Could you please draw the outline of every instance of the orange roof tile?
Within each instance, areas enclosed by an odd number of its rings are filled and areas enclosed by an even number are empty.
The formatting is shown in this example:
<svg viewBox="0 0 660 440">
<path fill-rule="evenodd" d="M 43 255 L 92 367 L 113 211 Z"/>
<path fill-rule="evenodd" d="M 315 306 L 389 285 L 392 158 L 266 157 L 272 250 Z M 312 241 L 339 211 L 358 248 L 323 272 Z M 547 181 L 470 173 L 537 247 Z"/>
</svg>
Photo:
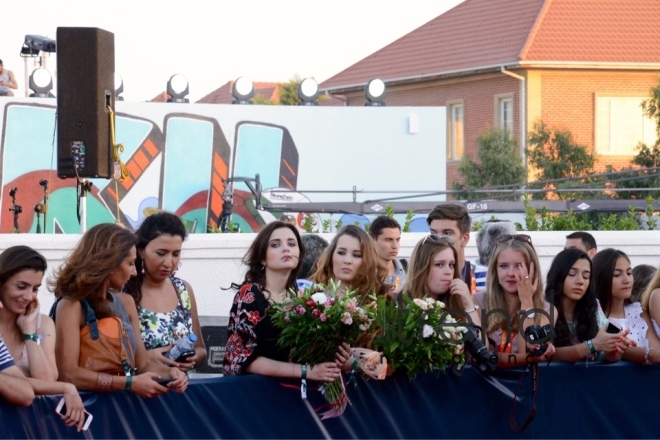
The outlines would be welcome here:
<svg viewBox="0 0 660 440">
<path fill-rule="evenodd" d="M 660 63 L 660 47 L 654 34 L 660 26 L 660 3 L 656 0 L 467 0 L 320 84 L 321 89 L 337 89 L 361 87 L 371 78 L 389 80 L 448 74 L 535 61 L 564 62 L 568 61 L 605 62 Z"/>
</svg>

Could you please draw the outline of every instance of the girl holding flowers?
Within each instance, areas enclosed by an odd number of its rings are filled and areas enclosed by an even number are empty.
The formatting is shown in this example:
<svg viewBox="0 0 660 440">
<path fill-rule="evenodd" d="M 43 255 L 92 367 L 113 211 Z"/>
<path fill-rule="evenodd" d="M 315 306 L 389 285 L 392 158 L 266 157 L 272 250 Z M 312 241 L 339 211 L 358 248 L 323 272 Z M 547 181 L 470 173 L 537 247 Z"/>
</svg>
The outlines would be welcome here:
<svg viewBox="0 0 660 440">
<path fill-rule="evenodd" d="M 301 267 L 305 251 L 298 231 L 295 226 L 279 221 L 275 221 L 268 224 L 259 232 L 242 260 L 248 268 L 242 285 L 232 285 L 237 291 L 231 308 L 228 329 L 228 338 L 222 372 L 226 375 L 239 375 L 251 373 L 282 378 L 305 378 L 325 382 L 331 382 L 339 378 L 341 373 L 338 363 L 344 364 L 347 360 L 339 354 L 336 362 L 323 362 L 311 366 L 289 363 L 289 350 L 277 346 L 281 330 L 275 327 L 268 312 L 273 304 L 282 304 L 287 298 L 287 291 L 297 291 L 296 279 Z"/>
<path fill-rule="evenodd" d="M 370 303 L 369 295 L 385 295 L 389 289 L 382 281 L 387 274 L 385 268 L 379 264 L 378 256 L 369 235 L 362 229 L 354 225 L 347 225 L 339 231 L 321 256 L 317 265 L 317 269 L 312 278 L 315 283 L 327 285 L 331 279 L 336 283 L 341 282 L 341 288 L 357 291 L 360 305 Z"/>
</svg>

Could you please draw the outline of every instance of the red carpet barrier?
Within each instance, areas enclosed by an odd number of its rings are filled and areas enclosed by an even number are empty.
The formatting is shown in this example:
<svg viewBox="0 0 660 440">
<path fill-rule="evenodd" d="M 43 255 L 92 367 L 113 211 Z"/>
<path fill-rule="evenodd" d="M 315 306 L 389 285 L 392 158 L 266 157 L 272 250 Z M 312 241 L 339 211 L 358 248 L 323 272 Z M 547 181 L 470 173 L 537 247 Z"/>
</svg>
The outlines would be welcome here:
<svg viewBox="0 0 660 440">
<path fill-rule="evenodd" d="M 583 364 L 555 364 L 539 368 L 539 388 L 536 400 L 538 414 L 529 427 L 519 434 L 510 428 L 509 415 L 522 370 L 499 370 L 490 376 L 467 367 L 462 377 L 456 377 L 450 371 L 437 377 L 431 373 L 412 380 L 394 375 L 383 382 L 358 380 L 358 387 L 347 386 L 352 404 L 341 418 L 321 421 L 313 410 L 324 401 L 310 386 L 309 401 L 301 401 L 299 389 L 285 387 L 278 380 L 257 376 L 204 379 L 193 379 L 185 395 L 170 393 L 159 398 L 143 399 L 131 393 L 117 392 L 105 394 L 85 393 L 83 397 L 88 411 L 95 417 L 86 436 L 64 426 L 54 411 L 59 396 L 41 396 L 28 408 L 14 408 L 0 401 L 0 438 L 352 438 L 658 438 L 660 434 L 660 417 L 657 412 L 660 393 L 660 366 L 649 367 L 623 363 L 613 365 Z M 530 408 L 530 377 L 526 374 L 516 407 L 516 421 L 521 425 Z"/>
</svg>

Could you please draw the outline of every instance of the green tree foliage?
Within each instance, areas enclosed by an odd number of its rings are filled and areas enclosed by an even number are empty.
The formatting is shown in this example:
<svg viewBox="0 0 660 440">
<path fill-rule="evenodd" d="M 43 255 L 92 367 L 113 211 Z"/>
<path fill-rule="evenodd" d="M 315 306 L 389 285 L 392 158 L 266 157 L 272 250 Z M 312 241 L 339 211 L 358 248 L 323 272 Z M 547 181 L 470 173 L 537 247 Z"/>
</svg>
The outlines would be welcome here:
<svg viewBox="0 0 660 440">
<path fill-rule="evenodd" d="M 477 156 L 477 161 L 473 161 L 466 153 L 458 170 L 464 179 L 463 183 L 455 182 L 453 186 L 454 190 L 465 191 L 457 194 L 457 198 L 472 199 L 480 199 L 503 195 L 499 193 L 471 193 L 469 189 L 484 189 L 503 185 L 524 184 L 526 177 L 526 172 L 519 151 L 517 141 L 510 132 L 495 128 L 491 128 L 479 136 L 477 140 L 478 149 Z"/>
<path fill-rule="evenodd" d="M 298 99 L 297 88 L 301 81 L 300 77 L 297 75 L 290 79 L 288 83 L 280 84 L 279 99 L 279 105 L 298 105 L 299 100 Z"/>
<path fill-rule="evenodd" d="M 565 129 L 551 129 L 542 121 L 538 121 L 533 125 L 533 130 L 529 135 L 527 152 L 528 158 L 528 163 L 536 169 L 536 178 L 543 182 L 539 184 L 533 184 L 529 187 L 548 190 L 550 182 L 550 188 L 565 188 L 576 187 L 582 184 L 591 182 L 588 178 L 582 179 L 571 179 L 592 174 L 595 160 L 593 154 L 589 153 L 586 147 L 578 144 L 574 140 L 571 132 Z M 557 192 L 557 197 L 564 199 L 582 198 L 583 195 L 572 193 Z M 546 194 L 535 194 L 536 199 L 544 199 Z"/>
<path fill-rule="evenodd" d="M 581 213 L 577 214 L 571 210 L 565 214 L 553 213 L 548 211 L 545 206 L 539 212 L 525 200 L 524 204 L 525 208 L 525 229 L 529 231 L 572 231 L 581 230 L 585 231 L 592 230 L 638 230 L 642 229 L 640 216 L 635 207 L 631 206 L 626 214 L 604 213 Z"/>
</svg>

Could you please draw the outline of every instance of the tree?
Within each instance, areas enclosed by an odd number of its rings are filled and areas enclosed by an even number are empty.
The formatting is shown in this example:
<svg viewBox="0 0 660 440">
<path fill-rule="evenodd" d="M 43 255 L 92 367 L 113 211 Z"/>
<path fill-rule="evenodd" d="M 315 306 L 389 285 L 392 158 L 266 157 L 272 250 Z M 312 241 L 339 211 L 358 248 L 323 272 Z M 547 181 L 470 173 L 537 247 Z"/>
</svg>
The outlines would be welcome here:
<svg viewBox="0 0 660 440">
<path fill-rule="evenodd" d="M 529 164 L 536 169 L 536 177 L 543 182 L 538 185 L 532 185 L 532 187 L 548 189 L 563 187 L 575 187 L 581 184 L 589 183 L 589 179 L 578 179 L 568 182 L 572 179 L 592 174 L 595 160 L 593 154 L 589 153 L 586 147 L 576 143 L 570 131 L 566 129 L 551 129 L 542 121 L 538 121 L 534 124 L 533 131 L 529 135 L 527 152 Z M 563 198 L 572 198 L 581 197 L 580 195 L 558 192 L 556 197 Z M 545 198 L 545 194 L 536 194 L 534 198 Z"/>
<path fill-rule="evenodd" d="M 471 199 L 492 197 L 503 195 L 499 193 L 480 193 L 469 192 L 470 189 L 480 189 L 503 185 L 524 184 L 526 172 L 519 152 L 517 140 L 513 138 L 510 132 L 495 128 L 491 128 L 479 136 L 477 140 L 478 149 L 477 156 L 478 161 L 473 161 L 466 153 L 459 168 L 460 173 L 464 179 L 463 183 L 455 182 L 452 187 L 456 190 L 466 190 L 456 195 L 459 198 Z"/>
</svg>

